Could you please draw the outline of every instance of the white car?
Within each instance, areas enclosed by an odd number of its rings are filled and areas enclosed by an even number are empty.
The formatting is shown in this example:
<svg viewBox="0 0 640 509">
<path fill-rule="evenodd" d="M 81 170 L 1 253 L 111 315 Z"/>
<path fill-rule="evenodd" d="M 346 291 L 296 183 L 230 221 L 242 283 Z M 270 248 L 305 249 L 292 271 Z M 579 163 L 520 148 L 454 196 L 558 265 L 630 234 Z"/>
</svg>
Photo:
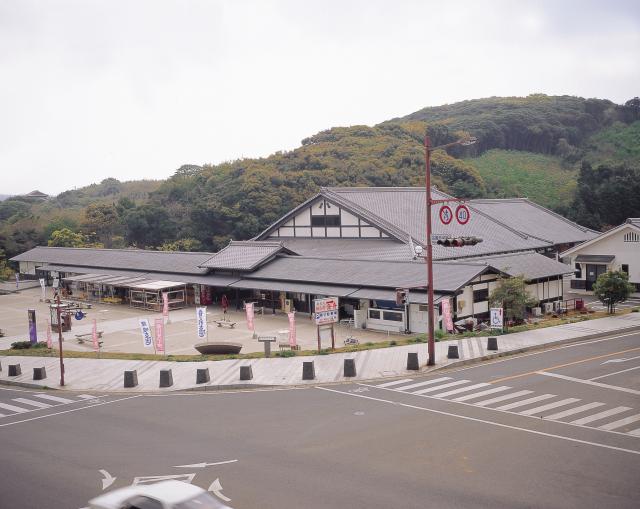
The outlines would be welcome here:
<svg viewBox="0 0 640 509">
<path fill-rule="evenodd" d="M 231 509 L 202 488 L 176 480 L 170 480 L 157 483 L 137 485 L 111 491 L 89 501 L 89 509 Z"/>
</svg>

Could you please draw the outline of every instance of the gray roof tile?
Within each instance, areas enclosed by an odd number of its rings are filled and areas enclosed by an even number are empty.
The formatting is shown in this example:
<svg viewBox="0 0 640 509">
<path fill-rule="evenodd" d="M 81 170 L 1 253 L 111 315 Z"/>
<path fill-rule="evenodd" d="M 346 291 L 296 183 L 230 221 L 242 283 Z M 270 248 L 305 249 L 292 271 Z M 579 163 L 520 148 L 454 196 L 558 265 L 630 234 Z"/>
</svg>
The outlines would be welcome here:
<svg viewBox="0 0 640 509">
<path fill-rule="evenodd" d="M 494 268 L 511 276 L 515 276 L 524 275 L 526 280 L 531 280 L 561 276 L 565 274 L 573 273 L 573 269 L 569 266 L 535 252 L 524 252 L 493 256 L 485 256 L 477 258 L 471 258 L 464 260 L 467 263 L 478 263 L 485 264 Z"/>
<path fill-rule="evenodd" d="M 284 248 L 281 242 L 265 241 L 258 242 L 250 241 L 231 241 L 230 244 L 201 264 L 200 267 L 206 268 L 240 270 L 252 270 L 258 266 L 267 262 L 277 254 L 283 252 L 290 254 L 293 252 Z"/>
</svg>

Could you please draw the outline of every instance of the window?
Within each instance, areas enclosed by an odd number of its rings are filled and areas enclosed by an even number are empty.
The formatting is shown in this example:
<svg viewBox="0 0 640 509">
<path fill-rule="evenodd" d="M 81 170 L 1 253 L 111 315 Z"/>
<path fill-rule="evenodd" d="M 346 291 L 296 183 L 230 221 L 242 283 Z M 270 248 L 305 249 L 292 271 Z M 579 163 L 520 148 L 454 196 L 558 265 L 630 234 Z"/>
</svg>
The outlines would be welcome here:
<svg viewBox="0 0 640 509">
<path fill-rule="evenodd" d="M 403 320 L 403 313 L 401 312 L 388 311 L 384 311 L 383 315 L 383 319 L 389 321 L 393 321 L 402 322 Z"/>
<path fill-rule="evenodd" d="M 312 216 L 311 223 L 312 221 L 312 226 L 318 227 L 329 226 L 340 226 L 341 222 L 340 221 L 340 215 L 322 215 L 320 216 Z"/>
<path fill-rule="evenodd" d="M 575 278 L 581 279 L 582 277 L 582 267 L 580 263 L 576 263 L 575 266 Z"/>
<path fill-rule="evenodd" d="M 487 301 L 489 296 L 489 292 L 488 289 L 482 289 L 480 290 L 474 290 L 473 295 L 473 299 L 474 303 Z"/>
<path fill-rule="evenodd" d="M 379 310 L 369 309 L 369 318 L 374 319 L 380 319 L 381 317 L 381 313 Z"/>
<path fill-rule="evenodd" d="M 628 275 L 629 273 L 629 265 L 627 264 L 622 264 L 620 269 Z"/>
<path fill-rule="evenodd" d="M 640 242 L 640 235 L 636 232 L 629 232 L 624 235 L 624 242 Z"/>
</svg>

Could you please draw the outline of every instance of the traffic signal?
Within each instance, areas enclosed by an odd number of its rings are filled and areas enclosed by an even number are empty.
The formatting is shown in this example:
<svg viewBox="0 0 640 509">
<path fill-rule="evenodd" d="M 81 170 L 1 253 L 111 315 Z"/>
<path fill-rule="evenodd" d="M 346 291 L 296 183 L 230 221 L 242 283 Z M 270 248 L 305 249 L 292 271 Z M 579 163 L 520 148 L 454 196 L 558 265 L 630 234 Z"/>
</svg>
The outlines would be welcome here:
<svg viewBox="0 0 640 509">
<path fill-rule="evenodd" d="M 407 291 L 404 289 L 397 289 L 396 292 L 396 304 L 397 306 L 406 305 L 407 303 Z"/>
<path fill-rule="evenodd" d="M 483 239 L 476 237 L 468 237 L 455 237 L 440 239 L 437 240 L 437 244 L 446 247 L 457 247 L 470 246 L 475 245 L 483 241 Z"/>
</svg>

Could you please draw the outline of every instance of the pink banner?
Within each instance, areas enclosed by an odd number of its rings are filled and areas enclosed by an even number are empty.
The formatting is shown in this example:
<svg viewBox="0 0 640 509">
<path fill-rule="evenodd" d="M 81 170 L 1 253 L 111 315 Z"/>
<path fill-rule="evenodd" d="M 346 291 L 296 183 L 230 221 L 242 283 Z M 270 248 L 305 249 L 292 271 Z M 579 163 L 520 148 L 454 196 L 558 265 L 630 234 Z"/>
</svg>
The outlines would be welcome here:
<svg viewBox="0 0 640 509">
<path fill-rule="evenodd" d="M 163 291 L 162 295 L 163 301 L 163 316 L 168 318 L 169 310 L 168 293 Z"/>
<path fill-rule="evenodd" d="M 99 350 L 98 336 L 97 331 L 97 323 L 96 319 L 93 319 L 92 335 L 93 347 L 94 350 L 97 351 Z"/>
<path fill-rule="evenodd" d="M 292 347 L 296 346 L 296 333 L 295 316 L 295 312 L 290 312 L 289 314 L 288 312 L 289 324 L 289 343 Z"/>
<path fill-rule="evenodd" d="M 165 352 L 164 329 L 164 323 L 162 318 L 156 318 L 155 321 L 156 348 L 159 352 Z"/>
<path fill-rule="evenodd" d="M 51 327 L 50 323 L 47 319 L 47 327 L 46 331 L 47 343 L 47 348 L 51 349 L 52 347 Z"/>
<path fill-rule="evenodd" d="M 255 331 L 254 324 L 254 304 L 252 303 L 246 303 L 245 307 L 246 309 L 246 314 L 247 326 L 249 330 Z"/>
<path fill-rule="evenodd" d="M 442 301 L 442 315 L 443 313 L 445 327 L 448 332 L 453 331 L 453 324 L 450 306 L 450 299 L 446 299 Z"/>
</svg>

